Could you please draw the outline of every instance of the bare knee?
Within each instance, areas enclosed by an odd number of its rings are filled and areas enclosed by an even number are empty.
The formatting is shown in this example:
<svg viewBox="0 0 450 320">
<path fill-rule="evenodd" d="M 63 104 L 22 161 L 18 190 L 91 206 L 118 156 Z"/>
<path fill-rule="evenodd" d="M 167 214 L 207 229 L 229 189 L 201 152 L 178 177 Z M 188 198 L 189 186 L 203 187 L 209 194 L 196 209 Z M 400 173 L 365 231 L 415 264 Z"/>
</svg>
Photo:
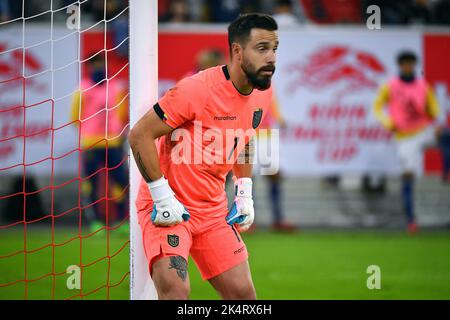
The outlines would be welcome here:
<svg viewBox="0 0 450 320">
<path fill-rule="evenodd" d="M 171 281 L 167 281 L 165 282 L 159 283 L 157 286 L 155 282 L 155 284 L 156 290 L 157 288 L 158 298 L 161 300 L 185 300 L 189 299 L 190 289 L 190 288 L 189 284 L 185 285 L 175 284 L 169 282 Z"/>
<path fill-rule="evenodd" d="M 240 264 L 232 268 L 213 278 L 209 279 L 209 281 L 220 295 L 221 295 L 222 299 L 229 300 L 256 300 L 256 294 L 251 275 L 249 267 L 248 261 L 245 261 Z"/>
<path fill-rule="evenodd" d="M 163 258 L 155 262 L 152 268 L 152 277 L 158 294 L 158 298 L 162 300 L 186 300 L 189 298 L 190 290 L 190 284 L 187 271 L 187 261 L 180 256 L 172 256 Z"/>
<path fill-rule="evenodd" d="M 225 290 L 221 294 L 223 299 L 228 300 L 256 300 L 256 294 L 255 289 L 251 281 L 247 282 L 235 282 L 231 285 Z"/>
</svg>

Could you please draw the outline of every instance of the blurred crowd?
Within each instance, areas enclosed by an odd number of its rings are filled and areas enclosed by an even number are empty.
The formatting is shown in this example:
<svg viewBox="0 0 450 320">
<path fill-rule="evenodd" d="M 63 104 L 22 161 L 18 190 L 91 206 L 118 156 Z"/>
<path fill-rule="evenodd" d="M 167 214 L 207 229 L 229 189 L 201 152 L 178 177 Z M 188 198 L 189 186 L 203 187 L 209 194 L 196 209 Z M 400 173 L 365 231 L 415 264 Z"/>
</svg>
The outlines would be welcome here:
<svg viewBox="0 0 450 320">
<path fill-rule="evenodd" d="M 226 23 L 232 21 L 239 13 L 252 12 L 261 12 L 275 15 L 280 25 L 293 25 L 305 23 L 314 24 L 356 24 L 363 23 L 368 16 L 367 9 L 370 5 L 378 5 L 381 9 L 381 23 L 389 25 L 405 25 L 409 24 L 430 25 L 450 25 L 450 0 L 158 0 L 158 11 L 160 22 L 171 23 Z M 110 19 L 126 8 L 128 1 L 124 0 L 106 0 L 106 11 L 104 7 L 105 0 L 81 0 L 82 15 L 96 21 L 106 18 Z M 40 14 L 50 10 L 52 4 L 53 11 L 81 1 L 70 0 L 26 0 L 24 11 L 25 17 L 37 16 L 32 19 L 41 20 L 49 19 L 50 14 Z M 12 0 L 0 0 L 0 22 L 8 21 L 22 17 L 22 1 Z M 56 20 L 62 20 L 68 14 L 61 9 L 56 16 Z"/>
<path fill-rule="evenodd" d="M 98 21 L 105 19 L 110 20 L 121 14 L 122 10 L 127 15 L 126 9 L 128 6 L 128 0 L 82 0 L 78 1 L 74 0 L 27 0 L 23 1 L 15 0 L 0 0 L 0 22 L 4 22 L 12 20 L 19 19 L 23 16 L 31 21 L 49 21 L 53 12 L 53 21 L 64 22 L 72 11 L 67 8 L 72 5 L 80 6 L 80 15 L 81 20 Z"/>
<path fill-rule="evenodd" d="M 159 0 L 159 16 L 161 22 L 230 22 L 241 12 L 262 12 L 272 14 L 277 18 L 281 25 L 302 23 L 323 24 L 343 24 L 347 23 L 356 24 L 361 23 L 367 19 L 367 8 L 371 5 L 378 5 L 381 9 L 381 19 L 383 24 L 397 24 L 450 25 L 450 0 L 258 0 Z"/>
</svg>

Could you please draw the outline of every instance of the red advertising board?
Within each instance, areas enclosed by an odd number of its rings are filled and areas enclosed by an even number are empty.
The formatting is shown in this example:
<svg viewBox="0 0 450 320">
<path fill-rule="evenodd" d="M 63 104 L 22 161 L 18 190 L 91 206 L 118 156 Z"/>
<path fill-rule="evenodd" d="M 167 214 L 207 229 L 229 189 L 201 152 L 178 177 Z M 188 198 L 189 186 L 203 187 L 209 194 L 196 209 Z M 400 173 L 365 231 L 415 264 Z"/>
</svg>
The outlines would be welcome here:
<svg viewBox="0 0 450 320">
<path fill-rule="evenodd" d="M 447 97 L 449 96 L 450 88 L 450 34 L 425 34 L 423 42 L 424 66 L 425 77 L 433 87 L 439 84 L 445 84 L 447 88 Z M 436 148 L 430 148 L 425 154 L 425 171 L 429 173 L 436 173 L 440 172 L 442 164 L 441 156 L 439 150 Z M 450 113 L 447 113 L 447 122 L 450 126 Z M 450 104 L 446 98 L 444 103 Z M 441 105 L 441 109 L 445 109 L 445 106 Z"/>
</svg>

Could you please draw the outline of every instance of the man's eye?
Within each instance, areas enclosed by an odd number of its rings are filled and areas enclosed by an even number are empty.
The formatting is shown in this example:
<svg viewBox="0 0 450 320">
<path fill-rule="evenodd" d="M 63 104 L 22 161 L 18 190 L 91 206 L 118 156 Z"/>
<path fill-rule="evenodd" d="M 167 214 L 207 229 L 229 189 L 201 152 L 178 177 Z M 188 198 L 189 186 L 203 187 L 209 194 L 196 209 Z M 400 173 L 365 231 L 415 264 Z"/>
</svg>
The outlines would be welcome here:
<svg viewBox="0 0 450 320">
<path fill-rule="evenodd" d="M 266 48 L 264 47 L 259 47 L 258 50 L 262 52 L 266 50 Z"/>
</svg>

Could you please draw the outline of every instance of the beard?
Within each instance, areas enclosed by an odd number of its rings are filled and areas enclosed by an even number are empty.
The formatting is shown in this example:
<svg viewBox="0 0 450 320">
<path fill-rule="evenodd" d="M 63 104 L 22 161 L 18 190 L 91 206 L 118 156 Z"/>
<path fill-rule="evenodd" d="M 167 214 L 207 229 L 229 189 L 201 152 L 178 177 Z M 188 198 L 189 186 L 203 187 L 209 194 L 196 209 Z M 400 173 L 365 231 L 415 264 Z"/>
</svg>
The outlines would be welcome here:
<svg viewBox="0 0 450 320">
<path fill-rule="evenodd" d="M 266 90 L 270 88 L 271 84 L 271 78 L 275 71 L 275 65 L 267 65 L 256 70 L 256 67 L 248 61 L 244 59 L 243 63 L 241 67 L 246 75 L 249 82 L 253 87 L 259 90 Z M 262 71 L 272 71 L 272 75 L 262 75 Z"/>
</svg>

